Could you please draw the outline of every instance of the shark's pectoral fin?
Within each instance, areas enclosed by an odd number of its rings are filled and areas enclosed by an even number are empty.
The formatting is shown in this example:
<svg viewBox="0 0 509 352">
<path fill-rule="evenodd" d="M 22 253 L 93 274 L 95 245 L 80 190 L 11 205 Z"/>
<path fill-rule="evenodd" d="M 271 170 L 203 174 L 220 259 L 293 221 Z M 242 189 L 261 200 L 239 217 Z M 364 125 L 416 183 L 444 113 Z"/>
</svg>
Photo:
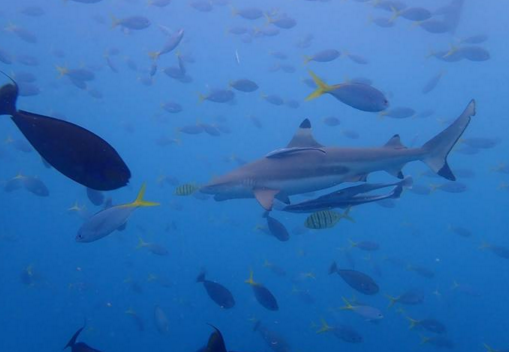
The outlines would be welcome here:
<svg viewBox="0 0 509 352">
<path fill-rule="evenodd" d="M 265 189 L 254 189 L 253 192 L 255 197 L 260 204 L 265 210 L 269 211 L 272 209 L 274 201 L 275 196 L 280 192 L 279 190 Z"/>
</svg>

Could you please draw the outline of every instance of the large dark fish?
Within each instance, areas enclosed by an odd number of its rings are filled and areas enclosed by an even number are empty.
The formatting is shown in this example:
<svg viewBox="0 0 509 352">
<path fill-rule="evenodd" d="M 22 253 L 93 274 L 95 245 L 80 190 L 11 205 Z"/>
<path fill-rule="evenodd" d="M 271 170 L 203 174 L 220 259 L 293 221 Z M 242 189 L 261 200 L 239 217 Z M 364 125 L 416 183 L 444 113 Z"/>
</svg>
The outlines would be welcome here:
<svg viewBox="0 0 509 352">
<path fill-rule="evenodd" d="M 199 283 L 203 283 L 209 297 L 219 306 L 224 309 L 229 309 L 235 306 L 235 301 L 233 296 L 231 292 L 225 287 L 217 282 L 206 280 L 205 276 L 205 272 L 203 272 L 197 277 L 196 281 Z"/>
<path fill-rule="evenodd" d="M 113 190 L 127 185 L 131 175 L 130 170 L 113 147 L 100 137 L 81 127 L 65 121 L 16 109 L 16 102 L 19 92 L 18 86 L 13 80 L 13 84 L 6 84 L 0 88 L 0 115 L 11 115 L 11 118 L 30 143 L 49 164 L 69 178 L 87 187 L 98 190 Z"/>
<path fill-rule="evenodd" d="M 337 273 L 348 285 L 357 291 L 366 295 L 373 295 L 379 292 L 379 288 L 375 281 L 369 276 L 365 274 L 355 270 L 346 270 L 338 269 L 337 265 L 334 261 L 329 270 L 329 274 Z"/>
<path fill-rule="evenodd" d="M 302 213 L 314 212 L 336 208 L 341 208 L 345 209 L 349 207 L 378 201 L 386 199 L 399 198 L 404 188 L 412 186 L 412 178 L 408 177 L 403 180 L 395 183 L 385 184 L 366 184 L 345 188 L 322 196 L 312 200 L 286 206 L 281 210 L 289 212 Z M 394 188 L 391 192 L 379 195 L 371 195 L 367 192 L 394 186 Z"/>
<path fill-rule="evenodd" d="M 69 347 L 70 347 L 72 352 L 102 352 L 100 351 L 95 349 L 82 342 L 76 343 L 76 340 L 81 332 L 85 327 L 84 325 L 83 327 L 78 330 L 72 337 L 65 347 L 63 348 L 65 349 Z"/>
</svg>

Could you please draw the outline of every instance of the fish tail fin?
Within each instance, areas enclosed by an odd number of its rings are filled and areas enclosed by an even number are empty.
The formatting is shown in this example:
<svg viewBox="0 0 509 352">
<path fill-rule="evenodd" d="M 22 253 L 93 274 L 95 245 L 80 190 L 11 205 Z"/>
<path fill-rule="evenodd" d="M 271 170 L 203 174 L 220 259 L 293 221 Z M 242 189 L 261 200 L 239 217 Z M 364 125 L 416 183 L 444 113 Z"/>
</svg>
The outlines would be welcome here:
<svg viewBox="0 0 509 352">
<path fill-rule="evenodd" d="M 267 21 L 266 25 L 270 25 L 272 22 L 272 20 L 269 14 L 265 12 L 263 13 L 265 18 Z"/>
<path fill-rule="evenodd" d="M 266 267 L 271 267 L 272 265 L 272 263 L 271 263 L 266 259 L 265 258 L 263 266 Z"/>
<path fill-rule="evenodd" d="M 153 60 L 157 60 L 159 58 L 160 54 L 159 50 L 154 52 L 150 52 L 148 53 L 149 57 Z"/>
<path fill-rule="evenodd" d="M 425 153 L 422 160 L 425 163 L 435 172 L 446 179 L 454 181 L 456 179 L 447 162 L 447 156 L 460 138 L 471 121 L 471 117 L 475 115 L 475 102 L 473 99 L 460 116 L 448 127 L 423 145 L 422 149 Z"/>
<path fill-rule="evenodd" d="M 321 325 L 320 329 L 316 331 L 317 334 L 324 333 L 332 330 L 333 328 L 330 326 L 328 324 L 325 320 L 326 319 L 321 318 Z"/>
<path fill-rule="evenodd" d="M 386 295 L 386 298 L 389 299 L 390 302 L 388 307 L 390 308 L 394 306 L 398 299 L 397 297 L 393 297 L 389 295 Z"/>
<path fill-rule="evenodd" d="M 252 269 L 251 268 L 249 277 L 246 281 L 245 279 L 245 283 L 249 284 L 250 285 L 255 286 L 257 284 L 254 280 L 254 274 Z"/>
<path fill-rule="evenodd" d="M 452 285 L 451 290 L 454 290 L 458 288 L 459 287 L 459 283 L 455 280 L 454 279 Z"/>
<path fill-rule="evenodd" d="M 59 78 L 65 75 L 69 72 L 69 70 L 68 68 L 64 66 L 60 66 L 56 65 L 55 67 L 59 74 Z"/>
<path fill-rule="evenodd" d="M 486 349 L 487 352 L 498 352 L 495 350 L 485 343 L 483 345 Z"/>
<path fill-rule="evenodd" d="M 350 206 L 348 206 L 344 213 L 341 216 L 341 218 L 343 218 L 353 223 L 355 223 L 356 222 L 354 218 L 349 215 L 352 207 Z"/>
<path fill-rule="evenodd" d="M 390 6 L 392 12 L 392 16 L 389 20 L 389 23 L 391 23 L 395 21 L 400 15 L 401 14 L 400 11 L 397 10 L 394 6 Z"/>
<path fill-rule="evenodd" d="M 70 347 L 72 348 L 75 344 L 78 337 L 81 332 L 85 327 L 85 324 L 84 326 L 77 330 L 66 345 L 63 349 L 64 350 Z"/>
<path fill-rule="evenodd" d="M 146 184 L 143 184 L 139 192 L 135 201 L 126 205 L 126 206 L 131 207 L 140 207 L 159 206 L 160 204 L 161 203 L 146 201 L 143 199 L 145 192 L 146 188 Z"/>
<path fill-rule="evenodd" d="M 304 56 L 304 64 L 308 64 L 309 62 L 313 60 L 313 57 L 305 55 Z"/>
<path fill-rule="evenodd" d="M 410 324 L 409 329 L 413 329 L 414 328 L 418 325 L 419 321 L 411 318 L 412 317 L 407 316 L 406 317 Z"/>
<path fill-rule="evenodd" d="M 307 101 L 314 99 L 332 90 L 333 90 L 332 86 L 327 85 L 323 80 L 318 77 L 315 73 L 310 70 L 309 73 L 314 81 L 318 88 L 305 99 Z"/>
<path fill-rule="evenodd" d="M 201 103 L 206 100 L 206 96 L 200 93 L 198 93 L 199 104 L 200 103 Z"/>
<path fill-rule="evenodd" d="M 197 276 L 196 281 L 196 282 L 200 283 L 205 281 L 206 274 L 205 271 L 203 271 Z"/>
<path fill-rule="evenodd" d="M 345 306 L 341 307 L 340 306 L 340 310 L 353 310 L 354 307 L 351 304 L 345 297 L 342 297 L 342 299 L 345 304 Z"/>
<path fill-rule="evenodd" d="M 336 262 L 333 262 L 330 267 L 329 270 L 329 275 L 331 274 L 338 273 L 338 269 L 337 264 Z"/>
<path fill-rule="evenodd" d="M 428 343 L 431 339 L 428 337 L 422 335 L 420 336 L 421 338 L 421 345 Z"/>
<path fill-rule="evenodd" d="M 353 248 L 357 246 L 358 244 L 359 243 L 352 241 L 354 240 L 349 239 L 350 247 Z"/>
<path fill-rule="evenodd" d="M 17 110 L 16 106 L 16 102 L 18 95 L 19 90 L 18 86 L 15 81 L 11 79 L 14 84 L 6 84 L 0 87 L 0 115 L 15 115 Z M 7 74 L 6 76 L 10 78 Z"/>
<path fill-rule="evenodd" d="M 444 56 L 443 54 L 442 58 L 446 58 L 451 56 L 455 54 L 458 50 L 458 48 L 453 44 L 450 45 L 450 49 Z"/>
<path fill-rule="evenodd" d="M 486 242 L 483 241 L 479 248 L 481 250 L 487 249 L 490 248 L 490 244 Z"/>
<path fill-rule="evenodd" d="M 136 248 L 138 249 L 143 248 L 146 244 L 146 242 L 144 242 L 143 238 L 139 237 L 139 239 L 138 244 Z"/>
</svg>

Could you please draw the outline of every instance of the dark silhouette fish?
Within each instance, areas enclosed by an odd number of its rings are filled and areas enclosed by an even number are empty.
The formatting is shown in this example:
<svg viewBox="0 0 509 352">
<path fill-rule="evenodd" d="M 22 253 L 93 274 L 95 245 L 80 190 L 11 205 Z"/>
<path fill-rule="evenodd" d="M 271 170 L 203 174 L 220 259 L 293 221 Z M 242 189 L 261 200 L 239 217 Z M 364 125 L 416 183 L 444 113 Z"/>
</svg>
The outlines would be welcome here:
<svg viewBox="0 0 509 352">
<path fill-rule="evenodd" d="M 10 115 L 13 121 L 31 144 L 48 163 L 67 177 L 87 187 L 98 190 L 113 190 L 127 185 L 131 175 L 130 171 L 115 149 L 100 137 L 81 127 L 65 121 L 17 109 L 16 102 L 19 92 L 18 85 L 13 80 L 13 84 L 6 84 L 0 88 L 0 115 Z"/>
<path fill-rule="evenodd" d="M 229 309 L 235 306 L 235 300 L 231 292 L 225 287 L 217 282 L 206 280 L 205 272 L 201 272 L 195 281 L 199 283 L 203 283 L 205 289 L 209 297 L 219 306 L 224 309 Z"/>
<path fill-rule="evenodd" d="M 272 311 L 276 311 L 279 310 L 278 304 L 276 299 L 272 293 L 264 286 L 260 283 L 254 282 L 253 277 L 253 272 L 251 271 L 249 279 L 244 282 L 248 283 L 252 287 L 256 300 L 265 308 Z"/>
<path fill-rule="evenodd" d="M 288 232 L 284 225 L 280 222 L 274 218 L 269 215 L 269 212 L 266 212 L 264 215 L 267 221 L 267 224 L 269 231 L 270 234 L 280 241 L 288 241 L 290 237 Z"/>
<path fill-rule="evenodd" d="M 102 352 L 89 346 L 85 343 L 81 342 L 76 343 L 76 341 L 81 331 L 86 327 L 84 326 L 78 330 L 72 337 L 65 347 L 63 348 L 66 349 L 70 347 L 72 352 Z"/>
<path fill-rule="evenodd" d="M 379 288 L 375 281 L 369 276 L 365 274 L 355 270 L 346 270 L 338 269 L 336 262 L 334 262 L 331 266 L 329 270 L 329 274 L 337 273 L 348 285 L 357 291 L 366 295 L 373 295 L 379 293 Z"/>
</svg>

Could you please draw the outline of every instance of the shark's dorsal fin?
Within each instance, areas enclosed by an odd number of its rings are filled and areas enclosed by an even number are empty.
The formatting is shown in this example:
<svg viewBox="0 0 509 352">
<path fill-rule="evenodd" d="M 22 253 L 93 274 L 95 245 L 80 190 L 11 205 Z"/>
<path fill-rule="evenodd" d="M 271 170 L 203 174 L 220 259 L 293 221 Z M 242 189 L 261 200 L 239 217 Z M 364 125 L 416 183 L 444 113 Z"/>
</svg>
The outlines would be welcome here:
<svg viewBox="0 0 509 352">
<path fill-rule="evenodd" d="M 390 138 L 388 142 L 383 146 L 387 148 L 398 149 L 406 149 L 408 148 L 404 146 L 401 141 L 399 134 L 396 134 Z"/>
<path fill-rule="evenodd" d="M 305 119 L 300 125 L 298 129 L 292 139 L 287 146 L 287 148 L 304 148 L 306 147 L 321 148 L 324 146 L 317 142 L 314 138 L 312 134 L 311 124 L 309 119 Z"/>
</svg>

